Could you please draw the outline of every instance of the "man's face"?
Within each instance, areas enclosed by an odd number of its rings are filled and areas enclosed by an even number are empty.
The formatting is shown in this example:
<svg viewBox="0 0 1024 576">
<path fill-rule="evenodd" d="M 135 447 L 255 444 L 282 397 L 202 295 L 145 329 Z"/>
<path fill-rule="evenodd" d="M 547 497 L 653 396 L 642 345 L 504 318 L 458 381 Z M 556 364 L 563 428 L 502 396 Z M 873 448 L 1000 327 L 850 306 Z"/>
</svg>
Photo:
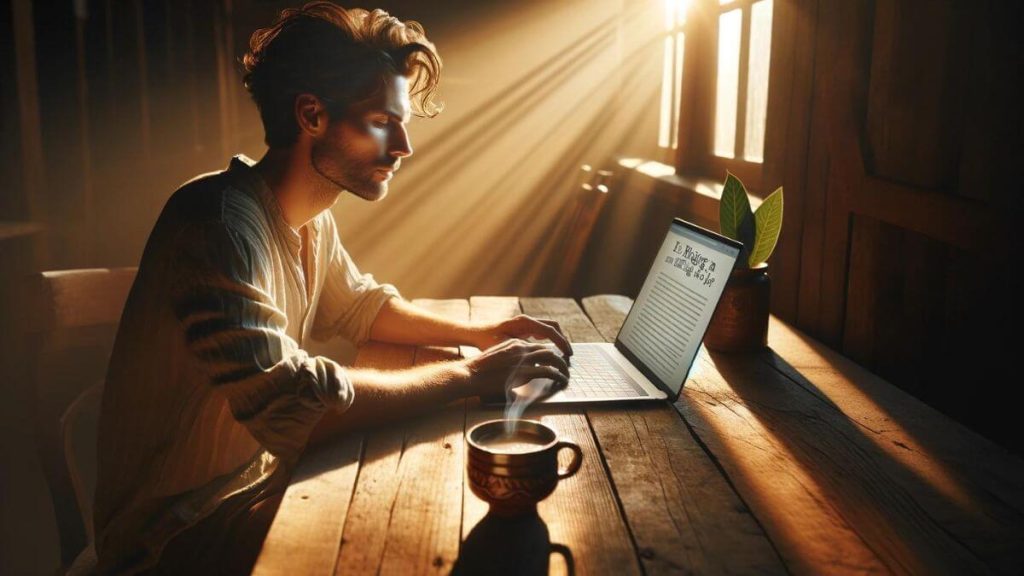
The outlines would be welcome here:
<svg viewBox="0 0 1024 576">
<path fill-rule="evenodd" d="M 347 190 L 366 200 L 374 201 L 382 199 L 388 192 L 388 182 L 399 167 L 402 158 L 413 154 L 406 127 L 411 115 L 407 79 L 400 75 L 387 75 L 383 89 L 370 99 L 350 106 L 344 116 L 330 122 L 324 136 L 312 143 L 311 162 L 314 169 L 325 180 L 324 184 L 335 194 Z"/>
</svg>

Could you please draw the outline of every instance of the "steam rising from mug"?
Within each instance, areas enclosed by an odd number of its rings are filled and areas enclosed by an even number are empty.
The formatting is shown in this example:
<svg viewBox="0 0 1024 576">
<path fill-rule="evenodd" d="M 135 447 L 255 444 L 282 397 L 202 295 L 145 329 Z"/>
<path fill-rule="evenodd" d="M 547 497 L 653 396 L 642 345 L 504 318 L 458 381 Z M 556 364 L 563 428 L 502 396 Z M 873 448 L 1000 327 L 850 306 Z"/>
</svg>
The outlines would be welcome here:
<svg viewBox="0 0 1024 576">
<path fill-rule="evenodd" d="M 546 377 L 533 379 L 523 384 L 517 384 L 514 377 L 521 364 L 516 366 L 516 370 L 512 372 L 505 386 L 506 395 L 505 422 L 505 433 L 509 435 L 515 433 L 517 420 L 521 418 L 527 407 L 538 399 L 549 395 L 554 392 L 556 385 L 552 379 Z M 542 342 L 530 336 L 526 341 L 535 342 Z"/>
</svg>

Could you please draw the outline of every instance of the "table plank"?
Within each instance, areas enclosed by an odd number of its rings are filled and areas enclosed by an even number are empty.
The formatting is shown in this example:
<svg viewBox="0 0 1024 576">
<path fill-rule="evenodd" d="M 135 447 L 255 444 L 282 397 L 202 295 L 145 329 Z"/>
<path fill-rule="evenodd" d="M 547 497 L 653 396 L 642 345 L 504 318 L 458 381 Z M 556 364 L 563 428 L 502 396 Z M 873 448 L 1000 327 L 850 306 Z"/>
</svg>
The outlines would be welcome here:
<svg viewBox="0 0 1024 576">
<path fill-rule="evenodd" d="M 646 573 L 739 573 L 786 574 L 787 570 L 761 527 L 708 455 L 694 439 L 677 413 L 668 404 L 615 410 L 604 408 L 588 408 L 589 419 L 599 442 L 638 548 Z"/>
<path fill-rule="evenodd" d="M 520 306 L 525 313 L 538 318 L 554 319 L 558 321 L 563 332 L 571 342 L 602 342 L 606 340 L 598 331 L 572 298 L 520 298 Z"/>
<path fill-rule="evenodd" d="M 971 481 L 984 490 L 990 492 L 1024 516 L 1024 460 L 922 402 L 830 348 L 808 337 L 782 320 L 771 316 L 772 348 L 785 351 L 785 358 L 775 354 L 767 358 L 773 366 L 810 391 L 835 404 L 862 427 L 878 435 L 882 444 L 889 444 L 909 454 L 924 454 L 953 466 L 970 475 Z M 895 414 L 899 417 L 898 425 L 892 422 Z"/>
<path fill-rule="evenodd" d="M 465 402 L 461 400 L 439 409 L 437 414 L 419 420 L 408 428 L 398 470 L 399 486 L 392 508 L 386 547 L 380 568 L 382 574 L 408 574 L 449 573 L 459 554 L 462 517 L 461 509 L 465 462 L 463 433 L 465 424 Z M 463 321 L 469 320 L 469 303 L 465 300 L 433 300 L 419 299 L 415 304 L 447 318 Z M 416 364 L 420 365 L 459 358 L 459 348 L 436 348 L 420 347 L 416 354 Z"/>
<path fill-rule="evenodd" d="M 566 546 L 571 554 L 575 572 L 579 574 L 598 573 L 639 573 L 640 569 L 633 544 L 622 516 L 598 449 L 585 416 L 581 410 L 561 408 L 554 410 L 531 407 L 523 417 L 539 419 L 557 430 L 561 436 L 579 444 L 584 454 L 583 465 L 577 474 L 561 482 L 555 492 L 538 506 L 539 513 L 546 526 L 551 542 Z M 516 312 L 505 299 L 486 301 L 471 298 L 472 317 L 492 319 L 512 315 Z M 468 490 L 464 493 L 467 504 L 464 508 L 463 538 L 469 538 L 487 507 Z M 471 408 L 467 411 L 467 429 L 475 424 L 489 419 L 503 417 L 502 410 Z M 584 316 L 573 333 L 596 334 Z M 554 572 L 566 571 L 567 566 L 558 563 L 551 565 Z M 551 303 L 538 302 L 538 309 L 551 310 Z"/>
<path fill-rule="evenodd" d="M 360 434 L 334 442 L 325 443 L 305 454 L 286 491 L 253 570 L 255 576 L 266 576 L 301 573 L 306 574 L 328 574 L 332 573 L 358 468 L 362 441 Z"/>
<path fill-rule="evenodd" d="M 785 446 L 776 441 L 769 430 L 747 410 L 740 399 L 726 397 L 727 384 L 712 363 L 706 361 L 707 353 L 703 348 L 675 407 L 720 464 L 732 483 L 770 536 L 790 571 L 810 573 L 885 572 L 889 570 L 859 538 L 857 534 L 829 504 L 827 496 L 818 489 L 815 479 L 794 462 Z M 734 355 L 722 361 L 726 362 L 742 357 Z"/>
<path fill-rule="evenodd" d="M 871 453 L 881 461 L 878 465 L 936 524 L 955 542 L 951 549 L 963 548 L 994 571 L 1016 573 L 1024 563 L 1024 461 L 866 370 L 847 358 L 808 338 L 781 320 L 772 318 L 773 348 L 785 351 L 785 357 L 773 352 L 761 357 L 765 362 L 812 395 L 831 414 L 856 426 L 858 442 L 870 447 Z M 927 546 L 914 544 L 919 554 L 932 554 Z"/>
<path fill-rule="evenodd" d="M 340 550 L 335 549 L 335 559 L 338 572 L 355 573 L 376 572 L 382 558 L 386 542 L 389 506 L 398 488 L 396 472 L 400 456 L 404 433 L 400 427 L 386 426 L 366 433 L 364 441 L 364 452 L 357 483 L 352 498 L 342 537 L 338 543 Z M 415 347 L 369 342 L 357 353 L 356 366 L 364 367 L 399 369 L 411 367 L 415 360 Z"/>
<path fill-rule="evenodd" d="M 385 566 L 396 571 L 412 562 L 423 562 L 415 570 L 439 570 L 432 562 L 440 556 L 442 566 L 450 566 L 457 552 L 458 538 L 454 536 L 455 550 L 431 538 L 437 533 L 422 534 L 424 541 L 410 529 L 409 507 L 416 495 L 408 494 L 416 489 L 416 475 L 424 469 L 424 458 L 449 452 L 445 447 L 444 430 L 451 425 L 452 416 L 447 413 L 440 423 L 437 415 L 429 415 L 404 423 L 393 423 L 367 432 L 363 460 L 337 558 L 337 574 L 374 574 L 384 571 Z M 375 344 L 366 355 L 361 350 L 356 363 L 365 360 L 366 365 L 384 369 L 409 367 L 421 361 L 425 363 L 436 359 L 438 354 L 452 354 L 451 350 L 420 353 L 415 347 Z M 417 299 L 414 304 L 446 310 L 446 305 Z M 370 353 L 386 349 L 394 353 L 386 356 Z M 456 414 L 460 435 L 464 417 Z M 431 556 L 427 560 L 411 558 L 421 555 Z M 450 533 L 458 535 L 457 523 Z"/>
<path fill-rule="evenodd" d="M 780 385 L 775 371 L 758 360 L 734 355 L 717 367 L 710 359 L 699 358 L 705 365 L 688 382 L 675 406 L 690 426 L 715 456 L 737 489 L 771 537 L 790 570 L 797 572 L 846 574 L 867 572 L 912 571 L 912 567 L 886 564 L 863 539 L 834 500 L 844 496 L 830 488 L 843 483 L 857 484 L 868 470 L 834 472 L 853 476 L 846 479 L 823 477 L 822 472 L 830 467 L 820 460 L 858 457 L 849 453 L 848 442 L 827 431 L 799 402 L 785 403 L 783 399 L 793 394 Z M 869 497 L 855 500 L 867 513 L 876 507 Z M 794 426 L 791 433 L 780 433 L 779 427 Z M 748 389 L 761 387 L 754 400 Z M 828 443 L 812 437 L 823 434 L 829 439 Z M 893 545 L 899 545 L 900 537 L 892 533 Z M 733 368 L 746 363 L 745 371 Z"/>
<path fill-rule="evenodd" d="M 862 569 L 920 572 L 1015 571 L 1021 564 L 1021 516 L 1014 498 L 1018 495 L 1022 476 L 1019 461 L 993 450 L 993 446 L 889 384 L 774 318 L 769 343 L 782 353 L 723 355 L 701 358 L 702 367 L 677 406 L 721 462 L 742 494 L 750 496 L 751 506 L 777 542 L 792 569 L 844 572 Z M 914 422 L 926 438 L 934 430 L 962 432 L 955 440 L 963 466 L 955 469 L 908 440 L 903 422 Z M 982 489 L 971 484 L 977 468 L 967 445 L 983 450 L 991 470 Z M 833 530 L 834 539 L 815 546 L 813 534 Z M 849 556 L 834 554 L 845 549 Z"/>
<path fill-rule="evenodd" d="M 626 296 L 605 294 L 592 296 L 581 299 L 581 303 L 586 314 L 602 336 L 604 342 L 613 342 L 634 300 Z"/>
<path fill-rule="evenodd" d="M 600 446 L 647 573 L 699 572 L 722 573 L 785 573 L 786 569 L 771 543 L 746 506 L 670 405 L 664 404 L 588 408 L 587 413 Z M 607 341 L 613 341 L 632 301 L 622 296 L 597 296 L 583 300 L 589 316 L 601 318 L 600 330 Z"/>
<path fill-rule="evenodd" d="M 361 512 L 353 497 L 356 477 L 366 475 L 359 467 L 360 451 L 363 446 L 363 434 L 354 434 L 324 444 L 300 459 L 256 562 L 253 573 L 262 576 L 282 574 L 329 574 L 334 572 L 344 528 L 352 511 Z M 415 349 L 411 347 L 371 342 L 358 351 L 355 366 L 379 366 L 411 364 Z"/>
</svg>

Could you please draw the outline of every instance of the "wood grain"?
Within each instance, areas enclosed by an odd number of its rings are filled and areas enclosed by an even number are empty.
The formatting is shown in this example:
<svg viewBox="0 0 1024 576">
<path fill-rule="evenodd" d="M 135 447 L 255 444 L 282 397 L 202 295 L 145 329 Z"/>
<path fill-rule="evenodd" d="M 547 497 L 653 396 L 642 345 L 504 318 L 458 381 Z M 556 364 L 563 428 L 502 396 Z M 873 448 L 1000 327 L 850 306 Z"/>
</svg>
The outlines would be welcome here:
<svg viewBox="0 0 1024 576">
<path fill-rule="evenodd" d="M 785 360 L 777 354 L 716 356 L 717 367 L 705 360 L 698 384 L 685 390 L 679 406 L 744 496 L 749 496 L 756 514 L 785 553 L 788 567 L 805 566 L 812 571 L 845 571 L 844 563 L 859 556 L 865 568 L 902 572 L 1013 572 L 1021 559 L 1024 463 L 825 346 L 810 339 L 773 317 L 770 335 L 773 349 L 785 351 Z M 831 541 L 840 550 L 846 540 L 852 556 L 845 560 L 817 554 L 829 549 L 814 550 L 810 533 L 833 519 L 841 526 L 827 529 L 841 539 Z M 614 449 L 602 439 L 602 448 L 609 461 Z M 591 414 L 591 419 L 601 440 L 600 426 Z M 792 390 L 794 381 L 802 390 Z"/>
<path fill-rule="evenodd" d="M 610 473 L 647 573 L 671 573 L 683 571 L 697 573 L 785 573 L 786 569 L 757 521 L 671 406 L 666 403 L 655 405 L 638 405 L 625 408 L 589 408 L 587 413 Z M 632 302 L 627 296 L 600 295 L 583 299 L 584 308 L 596 324 L 604 326 L 602 333 L 616 335 Z"/>
<path fill-rule="evenodd" d="M 775 436 L 774 427 L 760 419 L 761 412 L 749 407 L 740 396 L 731 392 L 730 380 L 719 375 L 713 364 L 707 364 L 687 385 L 676 406 L 691 427 L 718 460 L 736 489 L 744 498 L 772 539 L 790 570 L 803 573 L 886 572 L 887 568 L 859 538 L 856 532 L 833 507 L 813 470 L 806 469 L 783 439 Z M 771 377 L 771 370 L 767 368 L 751 375 L 759 379 Z"/>
<path fill-rule="evenodd" d="M 395 451 L 375 434 L 372 442 L 365 440 L 362 433 L 328 442 L 313 456 L 303 456 L 292 477 L 322 478 L 307 489 L 297 488 L 296 484 L 289 485 L 253 571 L 259 574 L 331 574 L 341 558 L 351 566 L 378 565 L 384 546 L 383 531 L 359 530 L 361 548 L 347 548 L 359 551 L 358 557 L 353 559 L 345 556 L 342 545 L 344 531 L 348 525 L 371 524 L 380 517 L 375 512 L 372 496 L 377 485 L 373 480 L 380 479 L 385 485 L 390 477 L 384 457 Z M 412 366 L 416 348 L 370 341 L 358 351 L 355 363 L 356 367 L 399 368 Z M 359 467 L 359 448 L 355 453 L 356 463 L 350 471 L 351 446 L 355 442 L 365 451 Z M 379 488 L 377 492 L 386 492 L 386 488 Z"/>
<path fill-rule="evenodd" d="M 772 280 L 771 309 L 784 318 L 796 319 L 801 294 L 799 290 L 803 230 L 805 224 L 804 203 L 808 192 L 806 179 L 811 117 L 810 110 L 815 65 L 814 38 L 818 7 L 818 0 L 789 0 L 775 4 L 772 24 L 771 55 L 772 64 L 765 137 L 763 187 L 765 195 L 781 185 L 785 190 L 785 216 L 782 229 L 770 263 Z"/>
<path fill-rule="evenodd" d="M 465 461 L 463 436 L 465 420 L 465 402 L 460 400 L 407 426 L 397 472 L 398 486 L 391 509 L 386 546 L 380 566 L 381 574 L 429 574 L 450 572 L 459 554 Z M 453 320 L 465 321 L 469 319 L 469 303 L 465 300 L 420 300 L 413 303 Z M 423 348 L 417 349 L 415 364 L 420 365 L 460 358 L 458 348 Z"/>
<path fill-rule="evenodd" d="M 571 342 L 601 342 L 605 340 L 572 298 L 521 298 L 520 302 L 523 312 L 537 318 L 554 319 L 558 321 L 563 332 Z"/>
<path fill-rule="evenodd" d="M 393 423 L 384 425 L 367 432 L 362 466 L 352 497 L 352 503 L 337 556 L 336 574 L 376 574 L 381 570 L 391 534 L 392 515 L 402 484 L 403 472 L 409 470 L 409 463 L 402 464 L 409 431 L 425 424 L 426 416 L 409 423 Z M 356 366 L 370 366 L 383 369 L 397 369 L 411 367 L 416 363 L 416 347 L 373 343 L 359 351 Z M 402 548 L 400 545 L 390 556 L 392 562 L 400 560 Z M 413 444 L 425 441 L 414 437 Z"/>
<path fill-rule="evenodd" d="M 916 573 L 976 573 L 987 569 L 972 550 L 948 532 L 948 527 L 927 503 L 934 498 L 922 483 L 912 481 L 903 465 L 895 462 L 836 406 L 806 391 L 756 356 L 723 358 L 715 356 L 707 360 L 704 368 L 676 405 L 704 443 L 709 446 L 768 532 L 790 567 L 812 571 L 840 573 L 879 570 Z M 829 533 L 827 541 L 814 536 Z"/>
<path fill-rule="evenodd" d="M 626 296 L 605 294 L 592 296 L 580 299 L 585 312 L 605 342 L 613 342 L 632 305 L 632 299 Z"/>
<path fill-rule="evenodd" d="M 966 548 L 992 570 L 999 572 L 1014 572 L 1024 556 L 1024 461 L 964 426 L 949 418 L 829 348 L 808 338 L 784 322 L 772 318 L 772 348 L 785 351 L 785 357 L 775 354 L 762 358 L 796 384 L 813 395 L 856 426 L 858 440 L 866 440 L 881 462 L 876 466 L 899 485 L 899 491 L 911 495 L 918 506 L 937 522 L 953 541 L 952 549 Z"/>
<path fill-rule="evenodd" d="M 322 444 L 304 455 L 291 480 L 264 543 L 252 573 L 257 576 L 297 574 L 329 574 L 333 572 L 352 489 L 358 472 L 362 438 L 359 434 Z"/>
</svg>

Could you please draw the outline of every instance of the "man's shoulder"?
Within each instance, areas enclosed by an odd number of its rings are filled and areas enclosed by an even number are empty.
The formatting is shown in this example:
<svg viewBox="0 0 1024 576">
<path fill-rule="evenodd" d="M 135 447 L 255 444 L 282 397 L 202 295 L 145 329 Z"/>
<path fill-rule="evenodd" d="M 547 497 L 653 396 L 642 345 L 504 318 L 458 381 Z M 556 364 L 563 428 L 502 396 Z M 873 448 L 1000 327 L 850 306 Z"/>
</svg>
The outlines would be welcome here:
<svg viewBox="0 0 1024 576">
<path fill-rule="evenodd" d="M 244 189 L 228 170 L 198 175 L 183 184 L 173 192 L 167 202 L 161 218 L 172 221 L 179 227 L 211 225 L 221 225 L 240 233 L 249 233 L 266 227 L 266 217 L 259 199 L 252 193 Z"/>
</svg>

